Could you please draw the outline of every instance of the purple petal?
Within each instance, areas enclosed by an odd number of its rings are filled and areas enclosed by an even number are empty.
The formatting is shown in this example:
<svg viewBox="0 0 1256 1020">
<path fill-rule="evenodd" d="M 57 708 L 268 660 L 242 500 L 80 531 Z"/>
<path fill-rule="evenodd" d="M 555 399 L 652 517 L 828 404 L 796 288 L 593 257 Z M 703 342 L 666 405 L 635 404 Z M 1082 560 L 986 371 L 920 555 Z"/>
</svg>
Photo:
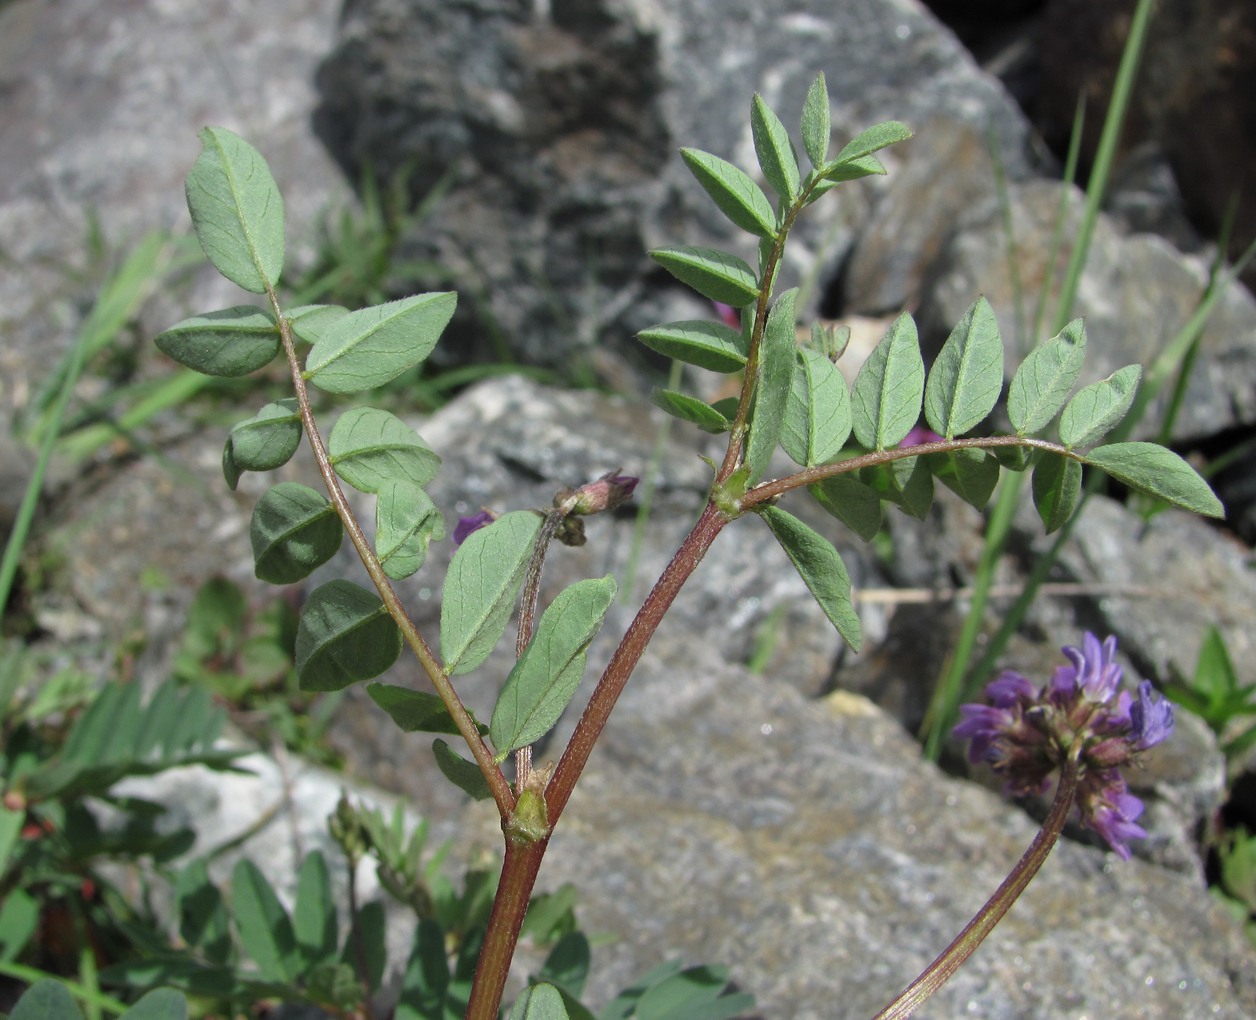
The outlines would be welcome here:
<svg viewBox="0 0 1256 1020">
<path fill-rule="evenodd" d="M 460 545 L 474 532 L 486 526 L 495 519 L 491 511 L 483 510 L 473 515 L 460 517 L 453 531 L 453 540 L 455 545 Z"/>
<path fill-rule="evenodd" d="M 1151 683 L 1145 680 L 1139 684 L 1137 700 L 1130 706 L 1129 713 L 1131 728 L 1130 734 L 1138 750 L 1146 749 L 1162 741 L 1172 734 L 1174 727 L 1174 712 L 1172 704 L 1163 698 L 1153 699 L 1152 695 L 1153 691 Z"/>
</svg>

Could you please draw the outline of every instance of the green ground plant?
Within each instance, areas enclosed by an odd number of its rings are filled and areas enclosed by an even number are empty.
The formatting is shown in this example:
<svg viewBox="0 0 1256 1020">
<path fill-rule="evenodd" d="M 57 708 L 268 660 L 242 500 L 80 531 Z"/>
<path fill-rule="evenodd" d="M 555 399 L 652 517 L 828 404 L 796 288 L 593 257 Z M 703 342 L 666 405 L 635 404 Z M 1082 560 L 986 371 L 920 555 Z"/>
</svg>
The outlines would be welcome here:
<svg viewBox="0 0 1256 1020">
<path fill-rule="evenodd" d="M 618 590 L 613 577 L 583 579 L 540 606 L 540 578 L 552 540 L 579 544 L 583 519 L 629 500 L 637 479 L 615 472 L 562 489 L 547 508 L 478 514 L 451 527 L 425 491 L 441 461 L 414 430 L 390 412 L 370 406 L 345 409 L 325 435 L 311 407 L 310 386 L 334 395 L 373 391 L 426 361 L 455 310 L 453 292 L 426 293 L 358 310 L 328 304 L 285 307 L 277 292 L 285 257 L 283 201 L 261 153 L 224 128 L 205 128 L 202 154 L 188 176 L 187 197 L 197 237 L 218 272 L 263 301 L 187 318 L 157 337 L 158 348 L 186 367 L 211 376 L 242 377 L 282 357 L 293 388 L 232 429 L 222 457 L 225 480 L 234 489 L 244 471 L 273 471 L 309 442 L 325 492 L 287 481 L 271 487 L 257 502 L 251 532 L 257 577 L 276 584 L 297 584 L 335 554 L 348 536 L 371 587 L 334 579 L 308 593 L 295 632 L 295 672 L 302 691 L 327 693 L 376 678 L 409 647 L 434 691 L 370 682 L 366 691 L 404 732 L 433 732 L 436 763 L 457 787 L 494 805 L 501 819 L 504 857 L 499 878 L 465 886 L 459 897 L 476 923 L 452 939 L 437 907 L 419 921 L 394 1017 L 496 1019 L 544 855 L 608 717 L 660 622 L 711 544 L 731 525 L 735 535 L 765 525 L 843 639 L 857 650 L 862 638 L 846 569 L 834 545 L 780 505 L 785 497 L 810 498 L 867 541 L 878 535 L 886 505 L 919 517 L 928 512 L 938 481 L 980 510 L 1005 472 L 1026 474 L 1045 530 L 1059 531 L 1076 511 L 1086 468 L 1187 510 L 1219 517 L 1222 508 L 1204 481 L 1179 457 L 1155 443 L 1103 442 L 1134 402 L 1140 370 L 1133 365 L 1074 393 L 1086 350 L 1086 330 L 1074 320 L 1034 348 L 1014 373 L 1007 398 L 1008 434 L 971 435 L 992 413 L 1003 389 L 1004 347 L 990 305 L 975 300 L 927 372 L 910 314 L 898 317 L 849 388 L 834 364 L 835 338 L 816 328 L 808 345 L 796 343 L 796 291 L 775 292 L 778 272 L 791 229 L 811 204 L 837 185 L 886 171 L 875 153 L 911 135 L 894 120 L 865 130 L 831 156 L 830 102 L 822 76 L 808 92 L 798 131 L 810 169 L 804 173 L 785 125 L 757 95 L 750 108 L 757 165 L 772 198 L 743 170 L 711 153 L 682 149 L 685 164 L 727 218 L 758 241 L 757 265 L 709 247 L 673 246 L 651 252 L 656 263 L 709 299 L 741 310 L 740 327 L 709 321 L 671 322 L 642 332 L 642 343 L 681 362 L 741 376 L 739 396 L 711 405 L 677 389 L 657 391 L 653 401 L 675 417 L 728 439 L 705 506 L 623 634 L 556 764 L 534 768 L 530 748 L 553 728 L 582 680 L 588 651 Z M 980 754 L 997 751 L 1013 787 L 1043 782 L 1042 767 L 1061 771 L 1052 808 L 1036 840 L 972 923 L 878 1017 L 906 1017 L 969 956 L 1030 882 L 1074 809 L 1123 856 L 1141 831 L 1118 768 L 1172 731 L 1172 713 L 1143 684 L 1136 699 L 1118 699 L 1114 644 L 1087 635 L 1064 682 L 1037 690 L 1022 677 L 993 693 L 995 706 L 971 706 L 962 728 Z M 323 865 L 311 863 L 294 908 L 309 924 L 287 915 L 255 868 L 237 866 L 233 927 L 217 962 L 256 996 L 324 989 L 339 1009 L 368 1009 L 382 967 L 356 906 L 343 921 L 329 905 Z M 753 1003 L 717 968 L 656 970 L 596 1013 L 581 1001 L 588 945 L 563 930 L 543 968 L 509 1010 L 512 1018 L 722 1018 L 743 1014 Z M 386 842 L 390 881 L 415 902 L 436 902 L 428 871 L 415 864 L 400 830 L 358 816 L 333 822 L 349 857 Z M 430 544 L 451 533 L 459 545 L 443 583 L 438 645 L 419 632 L 392 584 L 421 570 Z M 509 628 L 517 604 L 516 661 L 486 722 L 468 712 L 452 680 L 480 667 Z M 350 509 L 343 483 L 377 500 L 373 541 Z M 1061 711 L 1034 735 L 1008 729 L 1007 719 L 1043 718 L 1047 701 Z M 778 449 L 797 465 L 782 477 L 768 477 Z M 939 438 L 903 445 L 922 424 Z M 175 1017 L 181 1000 L 164 998 L 157 1015 Z M 169 969 L 150 980 L 179 983 Z M 445 737 L 467 746 L 468 760 Z"/>
</svg>

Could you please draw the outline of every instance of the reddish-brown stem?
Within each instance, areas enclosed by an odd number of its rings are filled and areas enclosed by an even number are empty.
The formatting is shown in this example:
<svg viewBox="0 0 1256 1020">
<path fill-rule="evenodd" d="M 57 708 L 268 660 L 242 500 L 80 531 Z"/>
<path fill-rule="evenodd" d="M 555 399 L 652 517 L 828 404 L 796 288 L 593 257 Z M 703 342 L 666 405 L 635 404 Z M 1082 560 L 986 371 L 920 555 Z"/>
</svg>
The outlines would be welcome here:
<svg viewBox="0 0 1256 1020">
<path fill-rule="evenodd" d="M 808 468 L 787 476 L 767 482 L 752 489 L 741 499 L 740 506 L 745 509 L 767 502 L 795 489 L 832 477 L 873 466 L 907 458 L 964 449 L 985 449 L 1023 447 L 1044 450 L 1082 461 L 1081 455 L 1057 443 L 1036 438 L 1011 435 L 944 440 L 872 452 L 847 459 Z"/>
<path fill-rule="evenodd" d="M 347 501 L 314 418 L 305 381 L 296 353 L 289 321 L 283 315 L 273 289 L 269 297 L 276 316 L 301 418 L 324 485 L 349 538 L 389 613 L 397 624 L 406 642 L 419 660 L 473 754 L 491 789 L 501 817 L 508 818 L 515 805 L 514 795 L 470 714 L 462 703 L 441 663 L 424 639 L 403 605 Z"/>
<path fill-rule="evenodd" d="M 904 1020 L 951 977 L 992 931 L 1035 876 L 1060 836 L 1072 806 L 1079 778 L 1079 764 L 1070 758 L 1063 767 L 1052 806 L 1038 834 L 1010 874 L 972 920 L 925 971 L 872 1020 Z"/>
<path fill-rule="evenodd" d="M 502 871 L 479 958 L 465 1020 L 497 1020 L 506 981 L 509 973 L 519 934 L 544 853 L 548 845 L 548 839 L 529 844 L 507 840 Z"/>
</svg>

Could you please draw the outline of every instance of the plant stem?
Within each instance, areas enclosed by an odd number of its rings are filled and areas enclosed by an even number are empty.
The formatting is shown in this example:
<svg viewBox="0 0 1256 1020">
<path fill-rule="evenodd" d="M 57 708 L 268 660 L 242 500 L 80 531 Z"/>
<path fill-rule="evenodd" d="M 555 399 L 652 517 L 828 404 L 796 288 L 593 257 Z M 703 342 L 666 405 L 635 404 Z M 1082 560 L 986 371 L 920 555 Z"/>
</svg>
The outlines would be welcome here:
<svg viewBox="0 0 1256 1020">
<path fill-rule="evenodd" d="M 1079 778 L 1079 765 L 1071 756 L 1063 767 L 1051 808 L 1038 834 L 1010 874 L 972 920 L 920 976 L 875 1016 L 872 1020 L 902 1020 L 912 1014 L 926 999 L 940 988 L 971 955 L 1004 916 L 1042 866 L 1059 837 L 1072 806 Z"/>
<path fill-rule="evenodd" d="M 489 785 L 502 818 L 507 819 L 514 808 L 515 798 L 505 777 L 438 659 L 405 609 L 347 501 L 314 418 L 305 382 L 295 349 L 290 323 L 283 315 L 276 294 L 271 290 L 269 295 L 277 320 L 303 425 L 326 489 L 349 538 L 388 611 L 398 626 L 405 640 L 420 662 L 469 747 Z"/>
<path fill-rule="evenodd" d="M 466 1020 L 497 1020 L 504 989 L 522 925 L 545 851 L 548 845 L 548 838 L 529 844 L 507 839 L 502 872 L 476 968 L 475 976 L 466 1014 Z"/>
</svg>

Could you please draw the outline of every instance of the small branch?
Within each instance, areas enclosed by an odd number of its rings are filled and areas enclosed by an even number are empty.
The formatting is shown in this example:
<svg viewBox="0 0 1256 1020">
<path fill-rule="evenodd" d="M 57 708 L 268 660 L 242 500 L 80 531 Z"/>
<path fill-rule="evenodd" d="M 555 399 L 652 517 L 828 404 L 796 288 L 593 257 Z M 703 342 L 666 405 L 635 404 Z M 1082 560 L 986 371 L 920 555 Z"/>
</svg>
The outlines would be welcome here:
<svg viewBox="0 0 1256 1020">
<path fill-rule="evenodd" d="M 470 749 L 489 785 L 502 818 L 506 819 L 514 808 L 514 795 L 500 768 L 496 764 L 474 721 L 460 699 L 439 660 L 423 638 L 404 607 L 349 505 L 335 472 L 314 418 L 306 385 L 296 353 L 290 323 L 283 314 L 274 291 L 268 292 L 277 320 L 303 425 L 326 489 L 349 538 L 388 611 L 398 626 L 405 640 L 419 660 Z"/>
<path fill-rule="evenodd" d="M 808 468 L 791 475 L 764 483 L 750 490 L 741 502 L 742 509 L 747 509 L 776 498 L 788 492 L 831 477 L 898 460 L 964 449 L 988 449 L 1014 447 L 1023 447 L 1045 450 L 1080 461 L 1084 459 L 1080 454 L 1057 443 L 1031 437 L 1006 435 L 946 440 L 871 452 L 844 460 Z"/>
<path fill-rule="evenodd" d="M 1059 837 L 1072 806 L 1079 778 L 1079 765 L 1070 758 L 1062 770 L 1050 811 L 1035 839 L 1012 871 L 974 918 L 922 974 L 872 1020 L 904 1020 L 945 983 L 987 937 L 1028 885 L 1045 861 Z"/>
</svg>

